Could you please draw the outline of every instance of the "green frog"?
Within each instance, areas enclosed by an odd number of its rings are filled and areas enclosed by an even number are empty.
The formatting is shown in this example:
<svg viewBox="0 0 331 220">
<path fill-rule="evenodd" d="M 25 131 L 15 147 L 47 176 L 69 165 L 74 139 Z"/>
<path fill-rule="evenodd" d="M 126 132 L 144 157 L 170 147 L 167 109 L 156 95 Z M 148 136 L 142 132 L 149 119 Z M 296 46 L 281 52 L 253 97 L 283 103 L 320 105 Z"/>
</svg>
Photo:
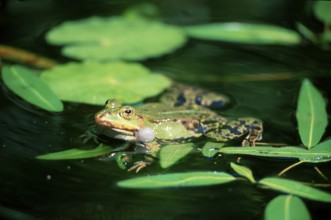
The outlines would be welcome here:
<svg viewBox="0 0 331 220">
<path fill-rule="evenodd" d="M 174 144 L 188 142 L 201 137 L 205 137 L 222 142 L 226 142 L 243 136 L 242 146 L 255 146 L 255 142 L 261 139 L 263 130 L 262 122 L 258 119 L 246 117 L 246 118 L 231 119 L 220 116 L 215 112 L 202 106 L 189 105 L 181 106 L 173 106 L 162 103 L 148 103 L 135 108 L 127 105 L 123 106 L 116 100 L 111 99 L 106 102 L 106 107 L 95 115 L 95 122 L 100 133 L 109 137 L 120 139 L 136 143 L 138 145 L 143 146 L 146 150 L 146 155 L 145 160 L 135 163 L 128 171 L 134 170 L 138 172 L 143 168 L 152 163 L 153 158 L 157 157 L 157 154 L 161 146 L 168 143 Z"/>
</svg>

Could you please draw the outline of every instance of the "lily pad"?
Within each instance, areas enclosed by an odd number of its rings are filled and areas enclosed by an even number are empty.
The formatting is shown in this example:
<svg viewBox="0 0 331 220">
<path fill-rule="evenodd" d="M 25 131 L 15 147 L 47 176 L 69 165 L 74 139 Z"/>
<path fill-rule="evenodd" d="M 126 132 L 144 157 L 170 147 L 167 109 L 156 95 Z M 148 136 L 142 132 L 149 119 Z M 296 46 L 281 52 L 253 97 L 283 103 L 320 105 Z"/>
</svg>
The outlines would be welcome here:
<svg viewBox="0 0 331 220">
<path fill-rule="evenodd" d="M 302 83 L 300 91 L 298 100 L 296 116 L 298 121 L 298 127 L 300 136 L 303 143 L 308 149 L 316 145 L 321 139 L 325 131 L 327 125 L 328 119 L 326 108 L 326 104 L 323 97 L 320 93 L 307 78 Z"/>
<path fill-rule="evenodd" d="M 162 168 L 167 168 L 171 166 L 177 162 L 179 160 L 184 157 L 192 151 L 194 147 L 194 144 L 192 143 L 185 143 L 183 144 L 176 144 L 163 146 L 160 151 L 160 164 Z"/>
<path fill-rule="evenodd" d="M 2 77 L 5 84 L 8 88 L 23 99 L 32 104 L 48 111 L 58 112 L 63 110 L 63 105 L 59 98 L 55 95 L 45 82 L 38 77 L 34 71 L 23 66 L 17 65 L 10 66 L 3 66 Z"/>
<path fill-rule="evenodd" d="M 111 60 L 116 60 L 120 59 L 129 60 L 142 60 L 147 58 L 156 57 L 169 53 L 182 46 L 186 41 L 186 36 L 179 27 L 168 25 L 160 22 L 147 20 L 137 17 L 133 19 L 122 17 L 112 17 L 108 18 L 94 17 L 76 21 L 68 21 L 54 28 L 46 34 L 46 39 L 49 43 L 57 45 L 64 45 L 62 53 L 66 56 L 78 59 Z"/>
<path fill-rule="evenodd" d="M 123 103 L 133 103 L 138 102 L 148 97 L 155 96 L 161 92 L 171 84 L 170 80 L 161 74 L 153 74 L 146 68 L 140 64 L 136 63 L 114 62 L 108 63 L 86 62 L 84 63 L 70 63 L 56 66 L 53 68 L 42 73 L 41 78 L 46 81 L 58 97 L 66 101 L 102 105 L 108 98 L 116 99 Z"/>
<path fill-rule="evenodd" d="M 201 25 L 192 26 L 185 28 L 189 36 L 200 39 L 207 40 L 212 40 L 232 42 L 238 43 L 259 44 L 266 44 L 289 45 L 294 45 L 300 43 L 301 39 L 300 35 L 294 31 L 281 27 L 263 24 L 240 23 L 234 22 L 230 22 L 228 23 L 216 23 Z"/>
<path fill-rule="evenodd" d="M 183 187 L 204 186 L 227 183 L 235 180 L 236 178 L 227 173 L 221 172 L 189 172 L 185 173 L 176 173 L 160 175 L 156 175 L 140 177 L 130 179 L 121 181 L 116 184 L 119 186 L 125 188 L 137 188 L 135 189 L 143 188 L 147 189 L 148 188 L 153 188 L 176 187 Z"/>
<path fill-rule="evenodd" d="M 113 151 L 113 147 L 112 149 L 111 147 L 101 144 L 96 148 L 92 149 L 71 149 L 59 152 L 56 152 L 37 156 L 36 158 L 38 159 L 47 160 L 59 160 L 78 159 L 91 158 L 95 157 L 109 153 Z"/>
<path fill-rule="evenodd" d="M 309 212 L 306 207 L 302 200 L 300 198 L 290 195 L 283 195 L 277 197 L 270 202 L 268 204 L 264 214 L 265 218 L 263 219 L 268 220 L 310 220 L 311 218 Z"/>
<path fill-rule="evenodd" d="M 324 202 L 331 202 L 331 194 L 328 193 L 303 184 L 299 182 L 293 180 L 289 180 L 280 178 L 265 178 L 261 180 L 260 179 L 259 183 L 269 187 L 269 188 L 287 193 L 309 199 Z"/>
</svg>

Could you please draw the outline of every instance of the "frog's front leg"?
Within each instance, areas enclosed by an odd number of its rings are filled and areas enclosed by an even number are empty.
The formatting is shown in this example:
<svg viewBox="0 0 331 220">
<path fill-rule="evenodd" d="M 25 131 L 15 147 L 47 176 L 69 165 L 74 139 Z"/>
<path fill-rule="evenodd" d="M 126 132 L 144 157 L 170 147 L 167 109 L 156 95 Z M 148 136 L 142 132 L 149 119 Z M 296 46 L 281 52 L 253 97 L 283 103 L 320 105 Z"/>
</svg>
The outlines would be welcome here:
<svg viewBox="0 0 331 220">
<path fill-rule="evenodd" d="M 135 162 L 133 166 L 128 169 L 128 171 L 132 171 L 135 170 L 137 174 L 141 169 L 142 169 L 152 164 L 154 160 L 154 158 L 157 158 L 157 155 L 160 149 L 160 145 L 154 141 L 153 142 L 147 143 L 145 143 L 145 147 L 147 150 L 147 152 L 144 157 L 146 158 L 142 161 Z"/>
<path fill-rule="evenodd" d="M 228 121 L 217 129 L 215 129 L 210 132 L 206 131 L 206 136 L 217 140 L 218 141 L 226 142 L 240 137 L 244 135 L 246 135 L 246 136 L 242 142 L 242 146 L 255 146 L 255 142 L 262 139 L 263 125 L 262 121 L 258 119 L 254 118 L 241 118 L 234 120 L 230 120 Z"/>
</svg>

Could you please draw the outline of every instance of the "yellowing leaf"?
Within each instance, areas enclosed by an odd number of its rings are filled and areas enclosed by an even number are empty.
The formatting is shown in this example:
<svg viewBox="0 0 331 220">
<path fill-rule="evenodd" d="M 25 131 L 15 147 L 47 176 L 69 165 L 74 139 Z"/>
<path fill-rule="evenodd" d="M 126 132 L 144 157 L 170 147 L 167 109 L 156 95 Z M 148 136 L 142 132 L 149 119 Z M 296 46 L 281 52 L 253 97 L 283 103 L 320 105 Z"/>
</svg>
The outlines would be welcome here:
<svg viewBox="0 0 331 220">
<path fill-rule="evenodd" d="M 161 74 L 153 74 L 145 67 L 138 63 L 112 62 L 108 63 L 88 62 L 83 63 L 70 63 L 56 66 L 53 68 L 42 73 L 41 77 L 62 100 L 74 102 L 103 105 L 107 99 L 116 99 L 123 103 L 133 103 L 138 102 L 148 97 L 156 95 L 161 92 L 171 84 L 170 80 Z"/>
<path fill-rule="evenodd" d="M 235 177 L 223 172 L 189 172 L 185 173 L 176 173 L 160 175 L 154 175 L 150 176 L 138 177 L 118 182 L 117 185 L 124 188 L 137 188 L 137 189 L 141 188 L 145 189 L 152 188 L 177 187 L 184 187 L 203 186 L 219 184 L 230 182 L 235 180 Z"/>
<path fill-rule="evenodd" d="M 2 73 L 2 77 L 5 84 L 9 89 L 22 98 L 28 102 L 39 107 L 48 111 L 58 112 L 63 110 L 63 105 L 61 101 L 55 95 L 47 85 L 44 81 L 43 81 L 31 70 L 25 67 L 18 65 L 13 65 L 11 66 L 4 66 Z"/>
<path fill-rule="evenodd" d="M 306 207 L 302 200 L 300 198 L 290 195 L 283 195 L 277 197 L 268 203 L 267 207 L 264 214 L 265 218 L 263 219 L 268 220 L 310 220 L 311 218 L 309 212 Z"/>
<path fill-rule="evenodd" d="M 321 139 L 327 125 L 327 121 L 328 121 L 327 117 L 326 106 L 325 102 L 322 96 L 319 92 L 307 78 L 302 83 L 299 95 L 296 115 L 298 122 L 298 127 L 300 136 L 303 143 L 308 149 L 318 144 Z"/>
</svg>

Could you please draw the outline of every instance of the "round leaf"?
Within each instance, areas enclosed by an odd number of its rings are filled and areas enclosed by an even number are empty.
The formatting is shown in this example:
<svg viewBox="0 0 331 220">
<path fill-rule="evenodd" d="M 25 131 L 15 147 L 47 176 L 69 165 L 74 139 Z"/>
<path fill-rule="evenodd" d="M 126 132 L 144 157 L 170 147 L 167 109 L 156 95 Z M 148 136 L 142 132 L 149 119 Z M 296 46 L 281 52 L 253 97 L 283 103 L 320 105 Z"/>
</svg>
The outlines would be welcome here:
<svg viewBox="0 0 331 220">
<path fill-rule="evenodd" d="M 289 195 L 285 196 L 284 194 L 283 196 L 279 196 L 274 199 L 268 204 L 264 214 L 265 216 L 264 220 L 310 220 L 311 218 L 309 212 L 306 207 L 302 200 L 300 198 Z"/>
<path fill-rule="evenodd" d="M 188 172 L 186 173 L 177 173 L 161 175 L 157 175 L 140 177 L 130 179 L 121 181 L 116 184 L 119 186 L 125 188 L 155 188 L 174 187 L 203 186 L 219 184 L 230 182 L 235 180 L 235 178 L 229 174 L 222 172 Z"/>
<path fill-rule="evenodd" d="M 272 189 L 277 190 L 309 199 L 324 202 L 331 202 L 331 194 L 327 193 L 311 187 L 295 181 L 294 180 L 290 180 L 279 178 L 265 178 L 261 180 L 260 179 L 259 183 L 269 187 Z"/>
<path fill-rule="evenodd" d="M 329 1 L 323 1 L 319 0 L 314 3 L 314 8 L 313 6 L 314 12 L 315 14 L 318 19 L 323 22 L 327 24 L 331 24 L 331 2 Z"/>
<path fill-rule="evenodd" d="M 63 110 L 63 106 L 62 102 L 58 99 L 45 82 L 42 80 L 31 70 L 22 66 L 16 65 L 11 66 L 3 66 L 2 77 L 4 82 L 7 87 L 17 95 L 28 102 L 39 107 L 48 111 L 58 112 Z"/>
<path fill-rule="evenodd" d="M 272 44 L 291 45 L 300 43 L 301 38 L 299 34 L 294 31 L 284 28 L 276 26 L 260 24 L 239 23 L 232 22 L 228 23 L 217 23 L 201 25 L 187 27 L 186 30 L 189 36 L 200 39 L 208 40 L 212 40 L 232 42 L 240 43 L 259 44 Z"/>
<path fill-rule="evenodd" d="M 323 97 L 320 93 L 307 78 L 302 83 L 300 91 L 298 100 L 296 116 L 298 121 L 298 127 L 300 136 L 303 143 L 308 149 L 316 145 L 320 140 L 324 132 L 327 125 L 328 120 L 326 108 L 326 104 Z"/>
<path fill-rule="evenodd" d="M 117 59 L 134 60 L 141 60 L 152 57 L 156 57 L 170 52 L 182 46 L 186 41 L 185 35 L 180 28 L 154 21 L 150 21 L 136 18 L 132 19 L 121 17 L 99 18 L 101 17 L 92 17 L 84 20 L 72 21 L 66 22 L 54 28 L 47 34 L 46 39 L 49 43 L 60 45 L 64 45 L 63 54 L 69 57 L 80 59 L 109 60 Z"/>
<path fill-rule="evenodd" d="M 103 105 L 106 100 L 110 98 L 119 100 L 120 102 L 133 103 L 140 101 L 148 97 L 157 95 L 170 85 L 170 80 L 161 74 L 151 74 L 149 70 L 140 64 L 136 63 L 115 62 L 109 63 L 85 62 L 87 63 L 72 63 L 56 66 L 49 70 L 43 72 L 41 76 L 49 85 L 52 89 L 62 100 L 74 102 Z"/>
</svg>

